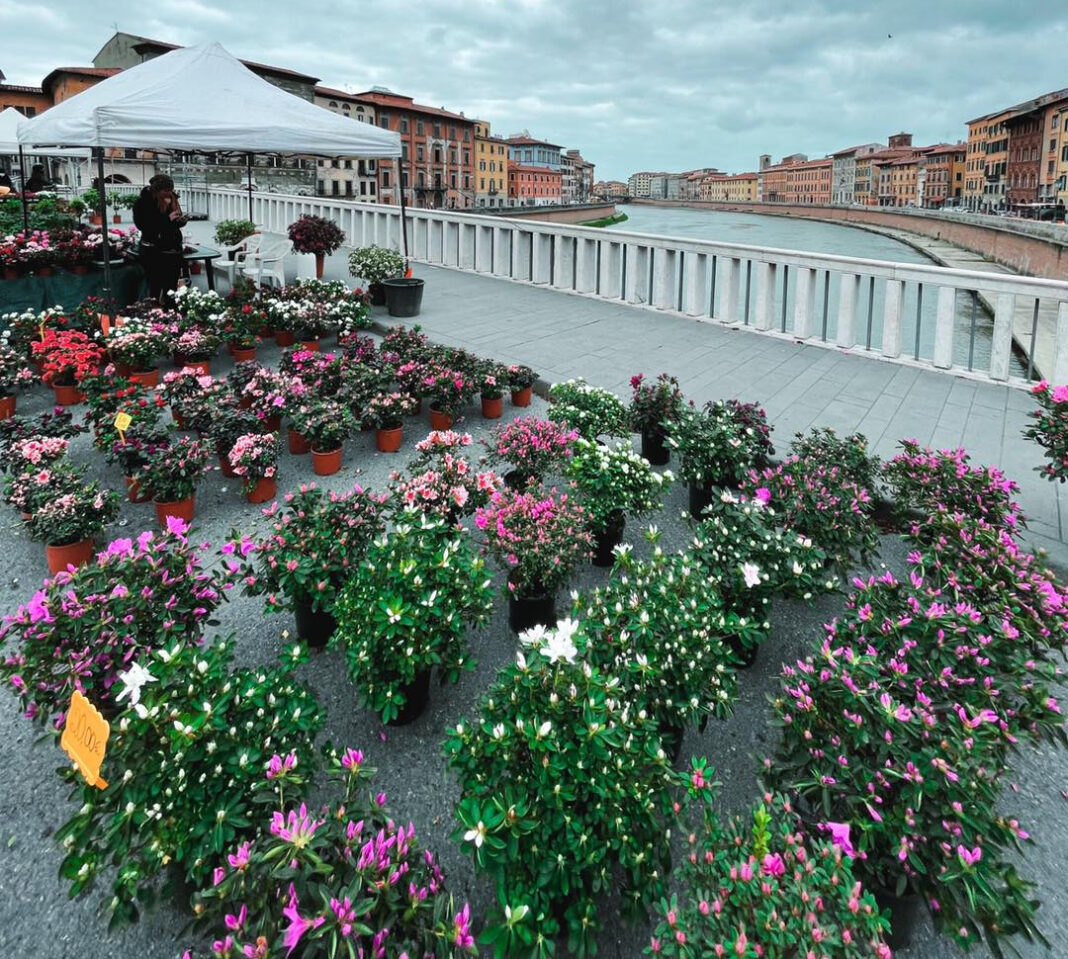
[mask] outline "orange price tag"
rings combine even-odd
[[[110,734],[110,725],[86,697],[80,691],[74,690],[61,738],[60,745],[76,765],[88,784],[103,789],[109,785],[99,774],[105,756],[106,744]]]
[[[102,313],[99,318],[102,333],[105,337],[109,335],[111,326],[110,317]]]

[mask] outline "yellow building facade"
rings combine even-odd
[[[474,141],[475,147],[474,166],[475,203],[477,207],[500,207],[508,205],[508,147],[503,138],[493,136],[490,124],[476,119],[474,123],[475,132]]]

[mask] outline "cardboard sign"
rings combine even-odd
[[[60,745],[76,765],[88,784],[103,789],[107,787],[107,783],[99,774],[105,755],[106,745],[110,732],[110,725],[86,697],[80,691],[74,690],[61,738]]]
[[[102,334],[106,337],[109,335],[111,327],[110,318],[107,314],[100,314],[99,319]]]
[[[122,443],[125,444],[125,438],[124,434],[131,424],[132,420],[131,416],[125,412],[120,412],[115,415],[114,426],[118,432]]]

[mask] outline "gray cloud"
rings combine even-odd
[[[527,127],[535,134],[581,151],[598,165],[598,176],[623,177],[634,170],[714,166],[734,171],[754,168],[759,153],[820,155],[851,144],[879,140],[903,128],[921,143],[964,137],[966,119],[1068,84],[1063,55],[1068,46],[1068,6],[1061,0],[1033,0],[1025,4],[993,0],[899,0],[864,4],[850,0],[745,0],[653,0],[351,0],[296,9],[290,0],[160,0],[152,5],[126,0],[97,5],[65,0],[42,5],[0,0],[0,20],[6,24],[3,67],[9,82],[35,84],[56,65],[86,65],[115,28],[182,44],[216,38],[237,56],[312,73],[330,85],[362,90],[378,83],[427,103],[477,115],[505,134]]]

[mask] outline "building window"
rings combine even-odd
[[[362,114],[365,112],[363,107],[358,105],[356,108],[356,112],[360,114]]]
[[[320,178],[317,182],[317,192],[320,196],[325,194],[325,181]]]
[[[470,139],[470,130],[465,128],[463,132],[463,140],[468,143]]]
[[[368,193],[373,197],[376,193],[376,184],[373,180],[368,183]]]
[[[456,174],[450,174],[450,187],[455,190],[456,186]]]
[[[347,158],[344,162],[344,168],[348,170],[352,170],[352,160]]]
[[[416,152],[417,162],[424,162],[424,148],[421,144],[417,145]]]
[[[383,189],[388,189],[390,185],[390,174],[388,170],[383,170],[381,175],[382,177],[382,185]]]
[[[345,194],[348,198],[353,196],[353,184],[351,180],[347,180],[345,184]]]
[[[422,119],[417,119],[416,124],[416,133],[420,136],[424,135],[424,123]]]
[[[340,185],[339,181],[335,180],[331,183],[332,189],[331,191],[333,196],[340,196]]]
[[[436,138],[440,138],[441,134],[441,128],[439,123],[435,122],[433,125],[433,136]]]
[[[346,103],[341,106],[343,107],[342,108],[343,112],[349,113],[351,112],[351,108],[350,104]]]
[[[402,117],[399,122],[399,132],[404,133],[408,133],[408,122],[407,118]]]
[[[453,140],[456,139],[456,130],[455,125],[449,125],[449,139]]]
[[[401,146],[402,148],[402,153],[401,155],[403,160],[408,160],[408,145],[406,142],[402,142]]]

